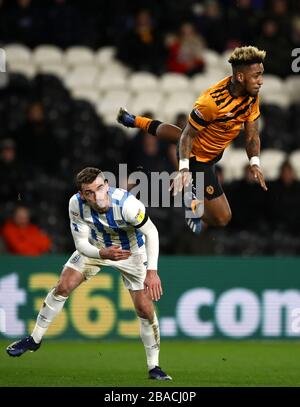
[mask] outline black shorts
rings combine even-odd
[[[197,161],[195,157],[191,157],[189,161],[189,168],[191,173],[193,177],[193,182],[195,185],[195,174],[198,172],[204,172],[204,197],[209,200],[215,199],[223,194],[223,190],[220,184],[216,175],[215,169],[216,159],[212,162],[206,162],[208,163]]]

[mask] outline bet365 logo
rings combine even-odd
[[[295,58],[292,63],[291,67],[293,72],[295,73],[299,73],[300,71],[300,48],[294,48],[292,51],[292,57],[296,57]]]
[[[4,49],[0,48],[0,72],[6,72],[6,54]]]

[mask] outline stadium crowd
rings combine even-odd
[[[21,43],[33,49],[40,44],[52,44],[64,49],[74,45],[83,45],[95,50],[108,45],[116,47],[116,57],[132,70],[148,71],[158,75],[168,72],[176,72],[192,77],[205,69],[204,49],[210,49],[220,53],[237,46],[252,43],[267,51],[265,72],[283,78],[291,75],[291,49],[300,46],[300,2],[289,0],[190,1],[180,2],[161,0],[158,8],[152,1],[138,1],[124,2],[116,0],[108,2],[54,0],[41,3],[31,0],[1,1],[0,3],[0,44]],[[74,193],[73,179],[76,173],[86,166],[95,166],[117,174],[119,163],[126,162],[132,171],[141,166],[147,171],[175,171],[176,157],[173,146],[164,144],[147,134],[140,133],[131,138],[119,126],[106,122],[89,101],[75,98],[60,78],[54,75],[39,73],[31,78],[13,71],[8,73],[8,81],[0,87],[0,183],[2,251],[17,252],[7,240],[6,226],[14,227],[15,210],[21,206],[30,209],[32,220],[48,234],[42,252],[64,253],[73,249],[73,242],[69,232],[67,209],[69,197]],[[297,235],[300,225],[300,218],[295,216],[300,205],[300,183],[288,156],[300,147],[299,128],[300,104],[296,102],[286,107],[274,104],[262,104],[261,111],[264,124],[261,133],[262,149],[275,148],[285,152],[287,160],[282,161],[278,177],[268,182],[269,191],[265,193],[250,179],[247,165],[241,179],[229,181],[223,177],[223,169],[219,166],[219,175],[232,207],[233,215],[231,223],[223,230],[205,229],[199,239],[187,229],[179,208],[148,208],[160,233],[161,254],[283,255],[299,253],[300,239]],[[182,127],[187,119],[184,112],[176,118]],[[233,144],[238,148],[243,147],[243,140],[240,136]],[[20,241],[25,232],[19,224]]]
[[[300,6],[298,0],[187,0],[183,2],[175,2],[171,0],[161,0],[158,7],[155,2],[148,0],[133,0],[129,2],[118,0],[107,1],[79,0],[46,0],[42,2],[31,0],[0,0],[0,38],[2,43],[23,43],[33,48],[42,43],[52,44],[65,48],[75,45],[84,45],[95,49],[107,45],[117,46],[119,58],[135,69],[149,70],[155,73],[161,73],[169,70],[189,73],[202,71],[204,62],[200,51],[205,47],[220,52],[245,44],[255,44],[273,56],[266,63],[266,71],[283,77],[289,74],[289,70],[291,50],[300,45]]]

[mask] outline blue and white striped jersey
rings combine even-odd
[[[112,246],[119,246],[125,250],[129,250],[133,253],[144,251],[144,236],[135,225],[139,225],[143,220],[145,216],[145,205],[128,192],[120,188],[114,188],[110,187],[108,193],[111,199],[112,204],[108,212],[101,214],[96,211],[86,204],[86,201],[81,198],[79,193],[73,195],[69,202],[69,213],[71,224],[71,231],[76,245],[77,238],[86,238],[90,244],[99,249]]]

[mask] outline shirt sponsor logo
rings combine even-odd
[[[71,210],[71,214],[76,217],[79,216],[79,213],[75,212],[76,211]]]
[[[78,262],[81,256],[80,254],[76,254],[74,257],[73,256],[71,260],[70,258],[70,263],[74,264]]]
[[[142,222],[145,216],[145,213],[140,209],[139,208],[137,215],[136,214],[135,218],[140,224]]]
[[[214,192],[214,187],[211,185],[210,185],[206,187],[206,192],[210,195],[212,195]]]
[[[198,109],[194,109],[194,112],[199,118],[204,119],[204,118],[200,110]]]

